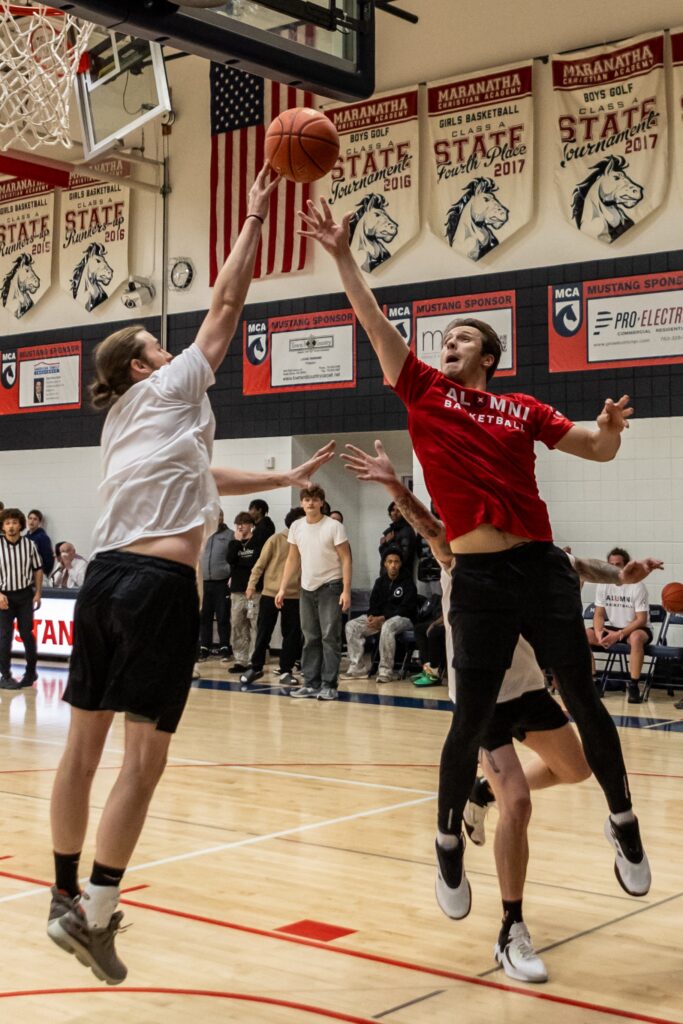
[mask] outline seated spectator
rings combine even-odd
[[[251,600],[247,599],[246,592],[250,574],[258,558],[258,554],[253,543],[254,520],[248,512],[241,512],[236,515],[234,522],[234,538],[229,542],[226,555],[230,570],[231,614],[231,640],[235,662],[228,671],[232,674],[241,674],[248,670],[255,643],[260,593],[255,593]]]
[[[83,584],[88,564],[88,560],[77,554],[75,547],[71,542],[59,542],[55,548],[55,566],[50,576],[49,581],[51,587],[58,588],[79,589]]]
[[[223,509],[220,510],[217,530],[207,539],[200,560],[202,579],[202,601],[200,617],[200,644],[198,660],[205,661],[209,656],[213,641],[213,623],[215,618],[217,626],[219,645],[219,655],[223,663],[227,663],[230,650],[230,612],[231,608],[228,581],[230,574],[230,567],[227,560],[228,545],[234,537],[233,531],[225,524]]]
[[[398,548],[402,561],[403,568],[408,572],[412,573],[417,543],[416,533],[403,517],[394,501],[388,507],[388,511],[391,522],[384,531],[380,539],[379,550],[381,563],[383,567],[385,556],[390,549]]]
[[[41,511],[34,509],[28,513],[26,518],[27,528],[27,535],[33,542],[36,546],[41,558],[45,575],[49,577],[53,569],[55,560],[53,548],[51,540],[42,526],[43,520],[43,515]]]
[[[649,597],[645,583],[640,583],[620,585],[599,584],[596,591],[593,626],[587,630],[589,643],[594,646],[599,646],[608,652],[615,643],[625,642],[630,646],[629,664],[628,703],[640,703],[642,699],[639,686],[645,647],[652,642],[653,637],[649,621]],[[608,554],[608,563],[622,570],[631,560],[628,552],[615,546]]]
[[[342,523],[344,522],[344,518],[342,512],[338,510],[332,510],[330,513],[330,518]]]
[[[368,614],[349,620],[346,625],[346,634],[349,664],[346,676],[353,679],[367,676],[369,664],[364,664],[364,641],[367,636],[379,633],[379,646],[380,660],[377,682],[388,682],[394,679],[394,663],[397,634],[411,628],[417,612],[417,593],[411,570],[404,568],[401,550],[396,546],[386,548],[383,560],[383,569],[372,589]]]
[[[412,680],[416,686],[438,685],[446,674],[447,661],[445,627],[440,594],[434,594],[430,598],[426,607],[421,613],[414,627],[416,643],[420,655],[421,671]]]
[[[249,514],[252,518],[254,524],[254,528],[251,539],[253,545],[258,556],[268,538],[275,534],[276,530],[273,520],[268,516],[269,508],[268,503],[262,499],[253,499],[250,503],[248,510]]]
[[[280,684],[286,686],[299,685],[293,674],[295,663],[300,660],[302,648],[302,638],[299,609],[299,600],[301,583],[300,572],[290,578],[280,610],[275,603],[289,549],[288,536],[291,524],[306,514],[301,506],[290,509],[285,518],[285,529],[268,538],[259,557],[250,574],[246,594],[248,600],[253,599],[261,579],[263,588],[259,606],[256,641],[249,669],[239,678],[245,690],[263,676],[267,651],[278,616],[281,610],[282,645],[279,664]]]

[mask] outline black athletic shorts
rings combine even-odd
[[[452,588],[449,620],[452,627],[454,646],[454,667],[459,671],[473,670],[502,673],[510,667],[514,650],[520,633],[530,642],[540,666],[574,665],[582,654],[589,656],[578,577],[565,553],[550,542],[528,542],[508,550],[491,554],[458,554],[452,574]]]
[[[528,733],[555,730],[567,725],[569,720],[558,704],[545,689],[537,689],[523,694],[517,698],[496,704],[495,712],[481,745],[485,750],[493,751],[512,742],[513,738],[522,742]]]
[[[121,551],[108,551],[98,554],[90,564],[76,602],[74,618],[74,643],[65,700],[79,709],[120,711],[155,723],[158,730],[174,733],[181,717],[191,685],[199,627],[199,604],[195,573],[191,567],[169,560]]]
[[[649,626],[642,626],[638,628],[647,634],[646,645],[652,644],[653,640],[653,633]],[[623,627],[616,627],[609,624],[605,624],[604,629],[609,632],[621,632]],[[626,638],[621,642],[628,643],[628,638]],[[593,645],[600,649],[601,645]]]

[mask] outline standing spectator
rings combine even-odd
[[[208,539],[203,550],[200,564],[203,582],[202,603],[200,618],[200,647],[198,661],[207,660],[213,641],[213,622],[215,617],[217,625],[219,641],[219,657],[226,663],[229,655],[230,629],[230,596],[228,582],[230,574],[230,567],[227,560],[228,545],[234,537],[234,532],[225,524],[223,509],[220,510],[217,530]]]
[[[32,509],[27,515],[26,519],[27,531],[27,535],[33,542],[36,546],[40,555],[45,575],[49,577],[53,569],[55,558],[52,543],[50,538],[42,526],[43,518],[42,512],[36,509]]]
[[[387,549],[383,561],[383,571],[375,582],[371,593],[368,614],[351,619],[346,623],[346,635],[349,658],[349,667],[345,676],[352,678],[367,676],[369,665],[362,666],[365,637],[379,633],[379,648],[380,658],[377,682],[382,683],[394,680],[394,664],[397,635],[412,627],[417,611],[417,593],[411,572],[403,567],[400,550],[395,547]]]
[[[330,518],[334,519],[342,524],[344,521],[343,513],[339,510],[332,510],[330,513]]]
[[[291,524],[305,515],[303,509],[299,507],[290,509],[285,518],[285,529],[268,538],[250,575],[246,593],[248,601],[254,598],[259,581],[263,578],[263,587],[259,607],[256,641],[249,670],[240,677],[244,690],[263,676],[266,654],[278,616],[275,600],[288,552],[288,531]],[[298,683],[293,674],[294,665],[301,657],[302,641],[299,608],[299,600],[301,580],[299,572],[291,581],[286,591],[281,610],[282,645],[279,668],[281,685],[290,686]]]
[[[275,525],[272,519],[268,515],[269,507],[266,501],[262,499],[253,499],[249,506],[248,511],[252,518],[254,525],[253,535],[251,539],[257,554],[260,554],[267,539],[275,534]]]
[[[387,509],[391,521],[389,525],[384,531],[380,539],[379,550],[381,563],[383,567],[385,555],[390,548],[398,547],[401,555],[404,569],[412,574],[417,544],[416,533],[403,517],[395,502],[391,502]]]
[[[40,555],[34,543],[26,536],[20,536],[27,525],[24,515],[19,509],[9,508],[3,510],[0,520],[1,529],[0,544],[0,689],[15,690],[31,686],[37,678],[36,667],[37,658],[36,643],[33,633],[33,612],[40,607],[43,578],[43,573]],[[11,654],[13,627],[15,619],[25,651],[26,669],[20,683],[13,679],[11,673]]]
[[[79,589],[83,584],[88,563],[87,559],[77,554],[75,547],[71,542],[59,542],[55,547],[55,566],[50,576],[50,586],[56,588]]]
[[[302,657],[303,686],[293,689],[289,694],[295,698],[317,698],[323,700],[335,700],[338,696],[338,679],[341,654],[341,629],[342,613],[349,610],[351,599],[351,551],[344,526],[321,513],[326,495],[321,487],[315,485],[301,489],[300,500],[306,516],[292,523],[288,534],[289,550],[275,604],[282,609],[291,580],[300,569],[301,575],[300,615],[304,641]]]
[[[259,599],[261,594],[256,592],[251,600],[247,599],[246,592],[250,574],[257,560],[258,555],[253,542],[254,522],[249,512],[240,512],[234,517],[235,535],[227,547],[227,560],[230,572],[231,610],[231,637],[233,650],[234,664],[228,671],[232,674],[240,674],[248,670],[255,642]]]

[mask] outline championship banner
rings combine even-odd
[[[356,321],[352,309],[270,318],[264,321],[245,321],[243,331],[243,395],[274,394],[284,392],[354,388],[356,383]]]
[[[412,305],[413,333],[416,343],[416,354],[418,358],[438,369],[440,365],[440,354],[446,327],[455,319],[472,317],[486,321],[498,333],[502,348],[502,355],[495,377],[515,376],[516,372],[516,292],[511,290],[415,301]]]
[[[464,75],[428,85],[428,114],[431,149],[429,220],[432,231],[462,255],[476,262],[530,221],[533,210],[533,124],[532,61],[527,61],[473,75]]]
[[[373,272],[415,237],[419,231],[419,146],[418,91],[416,87],[410,90],[376,96],[366,101],[324,110],[340,136],[340,155],[329,177],[329,191],[326,197],[338,221],[348,211],[353,211],[349,226],[351,248],[357,263],[367,273]]]
[[[54,190],[43,183],[20,179],[11,179],[0,183],[0,298],[3,307],[13,318],[20,319],[28,313],[50,287],[53,239]]]
[[[555,170],[555,183],[563,211],[579,231],[610,244],[659,206],[664,196],[667,182],[667,124],[664,67],[664,34],[636,37],[624,43],[576,52],[569,57],[554,56],[551,63],[558,121],[558,161]]]
[[[128,277],[129,189],[123,186],[72,175],[69,190],[63,192],[61,207],[60,262],[60,286],[90,312],[106,301]],[[108,173],[121,174],[121,167],[114,161],[114,168],[107,167]]]
[[[675,126],[674,130],[675,138],[674,164],[677,168],[678,174],[679,188],[683,194],[683,26],[670,31],[672,54],[673,80],[673,103]]]
[[[563,372],[683,363],[683,271],[661,273],[550,286],[548,290],[549,372]]]
[[[81,408],[81,340],[11,350],[0,353],[0,415],[75,409]]]

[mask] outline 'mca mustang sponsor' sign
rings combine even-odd
[[[351,210],[349,228],[351,247],[357,263],[365,272],[372,273],[419,233],[418,175],[419,158],[418,89],[414,88],[396,94],[376,96],[366,101],[325,110],[340,135],[340,155],[331,173],[328,200],[338,219]]]
[[[555,180],[563,210],[581,232],[610,244],[660,205],[666,188],[667,124],[663,57],[664,35],[659,33],[652,36],[642,36],[620,44],[553,57],[552,68],[558,127],[558,158],[555,170]]]
[[[462,255],[476,261],[485,256],[530,220],[533,207],[533,121],[532,66],[531,61],[429,84],[428,89],[429,132],[431,140],[429,218],[431,230]]]
[[[19,179],[11,179],[0,183],[0,300],[5,311],[13,318],[22,319],[50,288],[53,235],[54,193],[50,187],[38,182]]]

